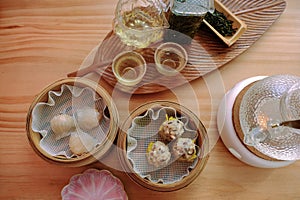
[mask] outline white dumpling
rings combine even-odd
[[[70,133],[75,127],[75,123],[74,122],[73,117],[70,116],[66,114],[61,114],[53,117],[50,122],[50,126],[55,135],[55,139],[58,140],[62,138],[67,137]]]
[[[102,117],[102,113],[99,113],[96,109],[87,107],[83,107],[85,108],[78,109],[76,113],[77,119],[77,123],[80,128],[84,130],[89,130],[93,129],[98,126],[99,126],[99,122]]]
[[[84,132],[73,132],[70,137],[69,140],[69,146],[70,150],[73,154],[78,156],[91,151],[95,148],[97,144],[97,140],[88,134]]]

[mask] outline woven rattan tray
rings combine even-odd
[[[148,67],[146,74],[142,82],[137,87],[128,87],[118,84],[116,79],[109,64],[101,68],[97,69],[98,74],[111,85],[118,88],[123,91],[130,93],[139,94],[153,93],[176,87],[182,85],[198,78],[226,64],[249,48],[253,43],[257,41],[276,20],[284,10],[287,3],[283,0],[268,0],[264,1],[256,0],[221,0],[220,2],[237,17],[247,25],[247,29],[235,43],[229,47],[213,32],[205,25],[203,25],[191,44],[187,47],[189,56],[189,62],[185,68],[181,72],[179,76],[173,77],[166,77],[159,74],[154,67]],[[105,39],[94,52],[90,54],[88,60],[93,60],[94,64],[106,62],[112,59],[117,53],[128,49],[129,47],[123,44],[113,32],[110,32]],[[155,44],[149,48],[140,50],[147,62],[152,62],[153,58],[154,50],[157,44]]]

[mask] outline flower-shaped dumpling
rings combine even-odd
[[[128,198],[123,185],[121,181],[110,173],[110,172],[106,170],[88,169],[83,174],[75,175],[70,179],[70,183],[64,187],[61,193],[62,200],[85,200],[89,199],[122,200],[127,200]]]

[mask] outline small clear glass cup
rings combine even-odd
[[[156,50],[154,56],[154,58],[157,70],[162,74],[166,76],[173,76],[177,74],[185,67],[187,63],[188,57],[186,50],[180,45],[176,43],[171,42],[167,42],[160,45]]]
[[[113,61],[112,66],[113,73],[118,81],[120,83],[126,86],[134,86],[141,82],[146,72],[146,62],[142,55],[136,52],[132,51],[126,51],[119,54],[115,57]]]

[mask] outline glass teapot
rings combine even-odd
[[[115,13],[114,26],[114,31],[120,38],[122,42],[129,46],[133,46],[138,48],[142,48],[146,47],[152,43],[157,41],[161,39],[163,35],[165,29],[169,27],[168,21],[165,17],[164,12],[167,9],[168,3],[161,4],[164,2],[161,0],[119,0],[116,9]]]
[[[265,78],[254,83],[246,92],[242,99],[239,112],[241,128],[244,134],[244,143],[247,145],[252,146],[257,150],[267,156],[280,160],[300,160],[300,131],[299,127],[300,111],[300,77],[289,75],[276,75]],[[284,123],[291,120],[295,124]]]

